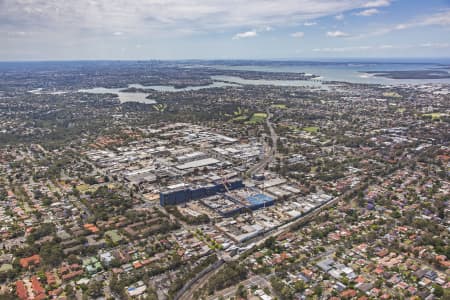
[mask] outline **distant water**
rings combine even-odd
[[[121,103],[128,102],[136,102],[148,104],[153,104],[158,103],[152,99],[148,99],[148,94],[140,92],[124,92],[125,88],[112,88],[97,87],[89,89],[82,89],[78,92],[98,94],[117,94]],[[190,86],[183,88],[175,88],[174,86],[166,85],[156,85],[146,86],[139,84],[129,84],[127,88],[146,89],[152,89],[161,92],[173,92],[192,91],[210,88],[216,88],[230,86],[238,86],[238,84],[229,83],[223,82],[213,82],[212,84],[200,86]]]
[[[258,71],[269,72],[280,72],[309,73],[319,76],[320,81],[340,81],[353,83],[372,84],[395,85],[401,85],[405,84],[412,85],[417,85],[431,83],[439,83],[450,84],[450,79],[394,79],[374,76],[373,74],[363,73],[366,71],[398,71],[421,70],[426,70],[435,69],[442,66],[434,63],[421,64],[421,63],[332,63],[323,63],[305,62],[303,63],[290,66],[273,64],[269,62],[266,66],[261,63],[258,65],[214,65],[214,69],[225,70]]]
[[[236,83],[242,85],[268,85],[281,86],[300,87],[321,88],[325,88],[327,87],[321,83],[323,82],[316,80],[275,80],[253,79],[255,80],[249,79],[244,79],[240,77],[234,76],[226,76],[219,75],[210,77],[214,80],[218,80],[228,82]]]
[[[148,104],[153,104],[157,103],[155,100],[151,99],[147,99],[148,94],[144,93],[140,93],[122,92],[123,88],[112,88],[94,87],[96,88],[86,89],[82,89],[78,91],[83,93],[102,94],[115,94],[118,96],[119,100],[121,103],[130,102],[136,102]]]
[[[229,83],[223,82],[216,82],[216,81],[211,84],[199,86],[190,86],[182,88],[175,88],[174,86],[166,85],[156,85],[146,86],[139,84],[130,84],[128,88],[146,89],[151,89],[162,92],[173,92],[190,91],[194,91],[204,89],[214,88],[218,88],[230,86],[238,86],[238,84]]]

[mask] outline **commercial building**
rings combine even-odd
[[[244,187],[242,180],[238,179],[239,180],[230,181],[226,183],[220,182],[216,182],[198,186],[192,187],[184,185],[184,184],[173,186],[173,188],[166,191],[160,193],[160,206],[175,205],[185,203],[189,201],[203,198],[225,192],[228,190],[232,190]]]

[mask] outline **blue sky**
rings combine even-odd
[[[383,58],[387,57],[422,58],[450,57],[450,0],[245,0],[64,0],[0,0],[0,60],[65,60],[88,59],[302,59],[325,58]]]

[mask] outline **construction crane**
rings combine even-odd
[[[241,202],[246,208],[251,215],[253,215],[253,213],[251,209],[244,205],[249,201],[240,195],[236,193],[235,195]],[[221,173],[222,177],[222,183],[224,187],[228,194],[230,191],[227,185],[228,184],[226,176],[225,177],[223,169]]]

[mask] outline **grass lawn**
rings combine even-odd
[[[90,186],[86,184],[81,184],[76,187],[79,191],[84,193],[85,192],[89,190],[90,188]]]
[[[119,234],[117,230],[111,230],[106,232],[105,231],[105,235],[109,237],[113,243],[117,243],[121,241],[123,239],[121,235]]]
[[[248,119],[248,116],[244,115],[240,115],[242,116],[238,116],[232,119],[234,121],[238,121],[238,122],[240,121],[244,121]]]
[[[167,105],[165,104],[155,104],[157,105],[153,105],[153,108],[158,111],[160,112],[164,112],[167,107]]]
[[[384,97],[397,98],[402,98],[402,96],[396,92],[384,92],[383,95]]]
[[[267,114],[265,113],[254,113],[250,119],[250,120],[245,123],[248,124],[257,124],[261,123],[267,118]]]
[[[271,107],[279,109],[285,109],[288,107],[284,104],[274,104],[272,105],[271,106]]]
[[[439,119],[443,116],[445,116],[445,114],[441,113],[437,113],[439,112],[435,113],[423,114],[423,116],[431,116],[431,117],[433,120],[438,119]]]
[[[309,126],[311,127],[305,127],[301,130],[303,130],[310,133],[317,133],[319,131],[319,127],[313,126]]]

